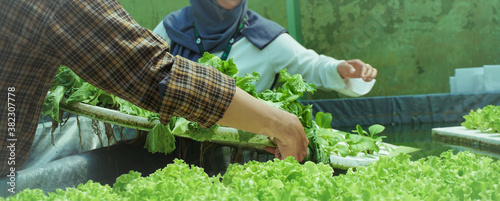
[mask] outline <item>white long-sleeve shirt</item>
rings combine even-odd
[[[246,73],[250,74],[255,71],[261,75],[261,79],[257,82],[255,87],[257,91],[262,91],[271,87],[275,79],[275,75],[285,68],[287,68],[287,72],[291,74],[301,74],[305,81],[315,84],[319,89],[330,91],[335,91],[353,97],[357,97],[368,93],[371,89],[375,81],[365,82],[360,79],[342,79],[337,70],[337,65],[345,60],[337,60],[331,57],[321,55],[310,49],[306,49],[288,34],[285,33],[280,35],[267,46],[264,49],[260,50],[244,37],[234,44],[227,58],[232,58],[239,70],[239,76],[243,76]],[[153,31],[166,39],[170,43],[171,41],[166,31],[162,22]],[[218,51],[211,54],[221,57],[223,51]]]

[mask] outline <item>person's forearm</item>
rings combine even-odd
[[[288,114],[283,111],[273,107],[253,97],[239,88],[237,88],[233,99],[229,106],[224,114],[223,118],[219,120],[218,124],[235,128],[258,134],[266,135],[272,137],[282,138],[279,133],[271,130],[274,126],[279,124],[280,118]]]
[[[273,151],[276,157],[281,159],[289,156],[293,156],[297,160],[301,162],[306,155],[309,142],[307,138],[303,127],[299,119],[293,114],[275,108],[253,97],[239,88],[237,88],[234,96],[222,119],[218,120],[218,124],[235,128],[258,134],[266,135],[275,138],[274,142],[277,144],[277,148]]]

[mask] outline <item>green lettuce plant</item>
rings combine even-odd
[[[231,164],[224,175],[208,176],[201,168],[189,165],[180,160],[176,160],[166,167],[155,172],[148,176],[141,177],[141,173],[132,171],[117,178],[116,183],[111,187],[90,181],[75,188],[69,188],[50,193],[46,195],[39,189],[26,189],[6,200],[277,200],[281,201],[296,200],[450,200],[500,200],[500,161],[495,161],[491,158],[477,155],[466,151],[455,154],[450,150],[438,156],[432,156],[414,161],[410,160],[410,155],[403,154],[393,157],[383,157],[377,162],[369,165],[348,170],[346,174],[333,176],[334,170],[328,165],[309,162],[302,164],[290,157],[284,160],[274,160],[263,163],[252,161],[242,165],[238,164]]]
[[[488,105],[483,108],[479,108],[475,111],[471,110],[469,114],[464,116],[465,121],[461,125],[469,129],[476,129],[486,133],[500,132],[500,106]]]

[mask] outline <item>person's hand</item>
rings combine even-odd
[[[266,147],[265,150],[270,153],[275,155],[275,157],[279,159],[283,159],[289,156],[293,156],[297,161],[301,162],[307,154],[307,150],[309,142],[305,134],[304,130],[300,121],[295,115],[289,115],[289,119],[283,121],[290,121],[288,122],[282,122],[285,124],[277,126],[287,135],[281,138],[274,138],[273,141],[278,147]],[[291,124],[287,127],[286,124]]]
[[[348,60],[347,62],[343,62],[338,65],[337,68],[338,73],[340,74],[343,79],[354,78],[361,78],[365,81],[368,82],[376,78],[377,74],[377,69],[373,68],[370,64],[366,64],[362,61],[358,59],[353,59],[355,60]]]

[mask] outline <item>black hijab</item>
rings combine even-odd
[[[260,49],[264,48],[279,35],[286,32],[284,28],[278,24],[262,17],[253,11],[247,9],[247,0],[242,0],[238,6],[231,10],[227,10],[223,8],[214,0],[190,0],[192,5],[169,14],[163,19],[163,24],[171,41],[171,54],[178,55],[196,61],[202,56],[203,52],[199,51],[195,36],[194,23],[199,34],[202,39],[201,43],[205,51],[210,52],[216,52],[225,50],[231,38],[235,38],[236,41],[245,36],[253,45]],[[237,34],[238,26],[243,23],[242,29]]]

